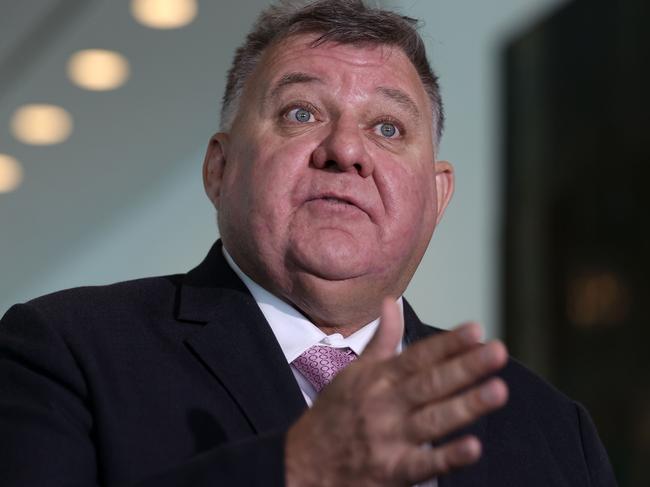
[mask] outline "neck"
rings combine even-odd
[[[369,323],[380,317],[382,301],[385,296],[401,296],[401,292],[390,289],[385,289],[367,282],[362,286],[360,282],[338,281],[329,281],[309,276],[301,276],[294,284],[289,292],[274,293],[289,303],[307,317],[322,331],[327,334],[338,333],[346,337],[354,333]]]
[[[293,273],[289,278],[285,273],[285,279],[272,279],[265,273],[255,272],[255,268],[242,268],[226,250],[225,254],[229,264],[241,277],[245,277],[275,296],[289,304],[305,316],[316,326],[327,335],[338,333],[346,337],[356,332],[364,326],[380,317],[383,298],[387,296],[400,297],[407,284],[379,278],[363,277],[334,281],[323,279],[308,273],[301,272]],[[385,286],[386,281],[393,282],[393,286]]]

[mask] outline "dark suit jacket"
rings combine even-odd
[[[252,296],[224,261],[217,243],[203,263],[186,275],[151,278],[100,287],[87,287],[60,292],[12,307],[0,322],[0,482],[3,486],[124,485],[178,486],[283,485],[283,445],[286,431],[307,406],[274,336]],[[484,486],[615,486],[605,451],[586,411],[512,360],[501,374],[511,388],[509,406],[479,421],[466,431],[476,434],[484,444],[484,456],[475,466],[439,478],[439,487]],[[437,331],[420,322],[411,308],[405,303],[407,344]]]

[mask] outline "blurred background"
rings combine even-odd
[[[649,172],[648,125],[649,47],[646,0],[490,0],[387,0],[376,2],[421,20],[431,62],[440,76],[448,123],[439,154],[455,164],[458,190],[406,295],[425,322],[446,328],[471,318],[485,323],[487,337],[503,337],[513,354],[591,410],[623,486],[650,485],[650,477],[642,462],[650,456],[650,360],[642,346],[646,337],[648,248]],[[199,263],[217,236],[214,211],[202,191],[201,166],[208,139],[217,130],[219,104],[232,54],[267,1],[161,0],[0,0],[0,315],[13,304],[59,289],[185,271]]]

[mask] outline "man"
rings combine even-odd
[[[263,14],[235,58],[224,99],[221,131],[211,139],[204,165],[205,190],[217,210],[221,237],[204,262],[187,274],[65,291],[12,307],[0,326],[0,462],[3,485],[174,485],[405,486],[536,485],[607,486],[615,484],[605,453],[586,412],[509,359],[501,342],[480,343],[478,325],[468,324],[445,334],[421,324],[402,296],[454,191],[451,164],[435,160],[443,121],[438,86],[411,20],[352,1],[318,1],[302,8],[272,7]],[[348,366],[332,380],[340,365]]]

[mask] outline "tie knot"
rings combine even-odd
[[[308,349],[295,359],[292,363],[297,369],[313,386],[318,393],[328,384],[332,381],[336,374],[358,357],[350,348],[336,348],[328,346],[318,345],[314,345]]]

